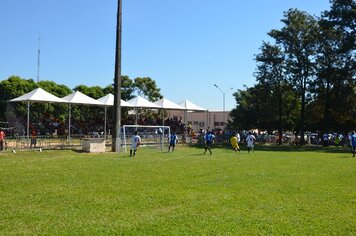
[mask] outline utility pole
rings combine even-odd
[[[217,84],[214,84],[215,87],[219,90],[220,90],[220,91],[223,95],[223,121],[225,124],[225,93],[220,87],[219,88]]]
[[[119,153],[120,149],[120,142],[121,112],[121,57],[121,49],[122,27],[122,7],[121,0],[118,0],[117,16],[116,35],[116,44],[115,61],[115,65],[114,88],[114,98],[113,113],[114,111],[113,118],[112,141],[112,151]]]
[[[40,41],[41,39],[39,35],[38,42],[37,61],[37,84],[40,80]]]

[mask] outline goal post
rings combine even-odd
[[[164,146],[168,144],[168,138],[170,135],[170,126],[160,126],[138,125],[124,125],[119,132],[121,137],[121,143],[125,153],[126,153],[129,148],[131,144],[131,138],[136,130],[141,138],[141,147],[149,147],[161,150],[164,150]]]

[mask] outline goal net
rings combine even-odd
[[[123,148],[125,153],[130,149],[131,143],[131,138],[136,130],[141,139],[141,147],[158,149],[159,150],[165,150],[165,147],[168,148],[168,138],[170,134],[170,126],[156,126],[136,125],[123,125],[120,132],[121,140],[121,144]]]

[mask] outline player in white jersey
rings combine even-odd
[[[136,155],[137,148],[140,144],[141,143],[141,139],[137,132],[138,131],[135,131],[133,137],[132,135],[131,144],[130,153],[130,157]]]
[[[249,132],[247,137],[246,138],[248,153],[250,153],[251,149],[253,152],[254,144],[254,143],[256,139],[254,135],[250,132]]]

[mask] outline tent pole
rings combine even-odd
[[[104,106],[105,115],[104,128],[104,138],[106,142],[107,134],[107,127],[106,129],[107,122],[106,124],[107,120],[107,106]]]
[[[27,139],[28,147],[30,147],[30,140],[29,129],[30,121],[29,123],[30,108],[30,103],[28,100],[27,109]]]
[[[161,140],[161,150],[163,150],[164,136],[164,127],[162,127],[162,132],[160,142]],[[165,119],[164,114],[164,109],[162,109],[162,126],[164,126],[164,117]]]
[[[68,135],[68,142],[70,145],[71,141],[71,105],[69,102],[69,120]]]

